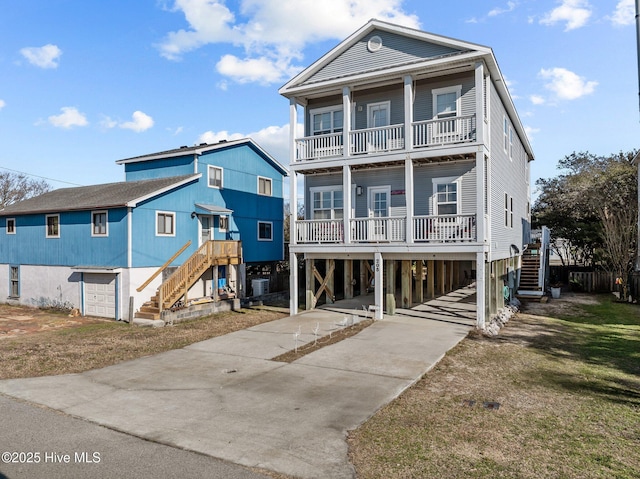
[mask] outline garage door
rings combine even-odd
[[[116,274],[96,274],[84,273],[85,291],[85,315],[112,318],[116,318]]]

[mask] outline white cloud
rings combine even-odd
[[[154,120],[148,115],[140,111],[135,111],[132,115],[132,121],[127,122],[123,122],[117,125],[121,128],[132,130],[136,132],[141,132],[150,129],[154,124]]]
[[[114,120],[107,116],[104,116],[100,123],[101,126],[108,129],[116,127],[118,123]]]
[[[634,0],[620,0],[617,5],[615,10],[613,14],[610,18],[611,22],[616,26],[620,26],[633,25],[635,16]]]
[[[224,55],[217,64],[216,68],[219,73],[233,79],[239,83],[259,83],[267,85],[278,81],[284,77],[291,77],[296,75],[301,69],[292,66],[286,62],[279,62],[271,60],[265,57],[240,59],[232,55]],[[223,89],[228,88],[225,83]]]
[[[545,104],[545,100],[542,96],[538,95],[530,95],[530,101],[535,105]]]
[[[240,82],[258,81],[262,83],[273,83],[281,81],[301,69],[293,63],[302,60],[302,51],[308,43],[329,40],[342,40],[373,17],[412,27],[420,27],[417,16],[404,13],[401,7],[404,0],[299,0],[292,2],[277,0],[244,0],[240,5],[239,14],[247,21],[242,24],[224,4],[223,0],[175,0],[172,11],[182,11],[190,28],[169,33],[159,47],[162,56],[174,60],[179,59],[182,54],[208,44],[227,43],[243,48],[244,56],[227,55],[218,62],[218,72]],[[248,69],[247,75],[240,72],[244,68]]]
[[[599,82],[593,81],[586,81],[584,77],[580,77],[575,73],[563,68],[555,68],[547,69],[540,69],[539,76],[547,81],[545,87],[555,93],[558,99],[565,100],[573,100],[593,93]]]
[[[281,126],[269,126],[256,132],[246,134],[240,133],[230,133],[227,131],[222,131],[218,132],[208,131],[202,134],[198,139],[197,143],[207,143],[212,144],[224,140],[230,141],[245,138],[250,138],[252,139],[279,162],[285,166],[289,164],[289,140],[289,124]],[[302,124],[298,124],[296,133],[298,137],[303,136],[304,128]]]
[[[541,24],[551,26],[559,23],[566,22],[565,31],[576,29],[585,25],[592,14],[591,7],[587,0],[561,0],[561,5],[547,13],[540,21]]]
[[[0,99],[0,110],[4,108],[6,106],[6,102],[4,100]]]
[[[47,117],[50,124],[56,127],[68,129],[77,126],[85,126],[89,124],[84,114],[80,112],[74,107],[61,107],[62,114],[58,115],[54,115]]]
[[[54,44],[48,44],[42,47],[26,47],[21,49],[20,52],[31,64],[45,69],[52,68],[57,68],[60,56],[62,55],[62,50]]]
[[[510,1],[507,2],[507,7],[505,8],[501,8],[497,7],[491,10],[488,14],[489,17],[491,17],[510,12],[514,10],[516,6],[516,2]]]
[[[533,141],[533,139],[532,137],[536,134],[540,132],[540,129],[538,128],[534,128],[529,126],[525,126],[524,128],[528,138]]]

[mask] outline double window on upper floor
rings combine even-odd
[[[341,106],[333,106],[329,107],[316,109],[310,111],[311,123],[311,135],[319,135],[342,132],[343,130],[343,111]]]

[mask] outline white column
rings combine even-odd
[[[350,227],[352,199],[351,177],[351,170],[349,165],[343,165],[343,240],[346,245],[351,243]]]
[[[408,153],[405,162],[405,191],[406,213],[407,217],[406,224],[406,243],[413,244],[414,240],[413,224],[414,208],[414,179],[413,162]]]
[[[289,193],[290,205],[290,245],[297,245],[297,236],[296,232],[297,226],[297,176],[293,168],[296,161],[296,147],[295,140],[297,121],[297,103],[295,98],[290,98],[290,133],[289,137],[290,141],[289,166],[290,176],[290,189]]]
[[[476,296],[477,318],[476,325],[478,329],[484,329],[485,325],[486,294],[485,281],[485,260],[484,253],[476,253]]]
[[[476,115],[476,142],[480,143],[484,143],[484,125],[485,127],[484,119],[485,115],[484,106],[484,88],[485,84],[484,79],[484,66],[483,62],[477,62],[475,66],[475,88],[476,98],[475,107]]]
[[[343,156],[346,158],[350,156],[350,142],[349,140],[351,128],[351,91],[349,87],[343,87],[343,149]],[[345,193],[346,196],[346,190]]]
[[[485,174],[484,148],[481,145],[478,152],[476,152],[476,162],[475,166],[476,176],[476,231],[478,244],[479,243],[485,244],[487,240],[485,233]],[[490,199],[488,195],[486,199]]]
[[[299,285],[298,276],[298,259],[296,254],[290,252],[289,256],[290,278],[290,285],[289,289],[290,293],[290,316],[297,314],[298,308],[298,283]]]
[[[413,131],[412,127],[413,119],[413,78],[409,75],[404,76],[404,89],[405,133],[405,150],[413,150]]]
[[[375,286],[374,297],[376,309],[375,312],[375,319],[379,320],[383,319],[383,294],[384,290],[383,285],[384,283],[383,278],[384,266],[381,252],[374,252],[374,278]]]

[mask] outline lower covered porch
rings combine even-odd
[[[339,304],[341,308],[369,315],[375,319],[383,319],[385,315],[443,315],[434,306],[434,300],[444,301],[443,307],[455,303],[465,304],[463,317],[473,322],[478,328],[483,329],[486,321],[504,307],[514,295],[517,258],[499,260],[488,263],[484,261],[484,254],[477,255],[468,253],[455,256],[440,256],[432,255],[415,258],[375,253],[366,258],[342,257],[322,257],[317,254],[304,256],[291,254],[296,267],[292,268],[291,289],[291,311],[293,315],[300,309],[310,310],[320,306],[327,308]]]

